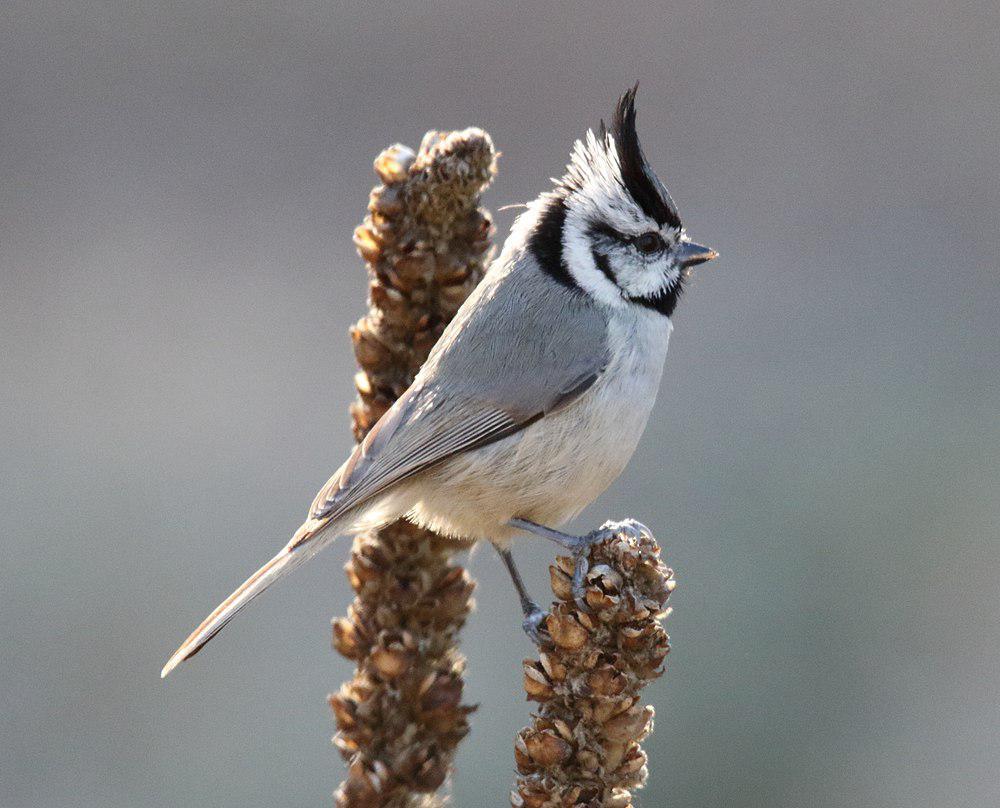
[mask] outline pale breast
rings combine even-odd
[[[505,543],[515,532],[506,527],[506,521],[516,516],[555,527],[569,520],[600,495],[621,474],[635,450],[653,406],[662,371],[671,325],[668,319],[652,312],[640,311],[612,320],[609,330],[610,362],[595,384],[575,401],[537,421],[515,436],[446,461],[420,480],[414,480],[412,492],[419,501],[411,514],[418,522],[441,532]]]

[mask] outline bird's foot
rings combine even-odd
[[[572,582],[572,595],[578,608],[589,611],[585,598],[585,581],[589,566],[587,556],[591,547],[611,538],[617,534],[624,533],[634,538],[649,532],[645,526],[632,518],[620,521],[608,521],[600,528],[577,538],[577,542],[570,548],[574,563],[574,572]]]
[[[644,534],[649,535],[650,531],[646,526],[634,519],[626,519],[619,521],[608,521],[600,528],[580,537],[579,540],[588,548],[593,545],[611,538],[619,534],[624,534],[630,538],[637,539]]]
[[[585,578],[589,568],[587,556],[589,548],[620,533],[636,538],[649,531],[645,526],[635,520],[629,519],[621,521],[608,521],[600,528],[581,536],[571,535],[522,518],[514,518],[507,523],[514,527],[548,539],[570,551],[574,562],[574,573],[572,583],[572,594],[577,606],[584,611],[589,611],[585,601]],[[508,566],[513,562],[508,559]]]
[[[544,641],[541,635],[542,627],[548,615],[536,604],[532,603],[530,609],[526,611],[522,625],[524,631],[536,646],[542,646]]]

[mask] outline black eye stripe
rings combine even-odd
[[[633,246],[642,254],[649,255],[667,249],[668,245],[658,231],[650,231],[637,235],[624,234],[605,222],[596,221],[590,223],[588,228],[590,237],[602,236],[624,246]],[[644,240],[648,242],[648,246],[643,244]]]
[[[609,258],[592,246],[591,253],[596,266],[609,281],[617,287],[619,286],[617,279],[611,268]]]
[[[608,224],[604,222],[591,222],[589,228],[590,236],[600,235],[622,244],[627,244],[631,240],[629,236],[625,235]]]

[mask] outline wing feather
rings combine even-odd
[[[408,477],[453,455],[511,436],[545,415],[577,398],[592,386],[607,364],[606,321],[588,298],[551,280],[523,257],[497,272],[491,271],[448,326],[414,383],[376,424],[346,462],[318,493],[309,512],[312,520],[333,520]]]
[[[359,444],[346,464],[327,483],[314,500],[310,513],[312,519],[332,519],[414,473],[437,463],[456,453],[497,440],[522,428],[521,424],[502,410],[468,401],[441,399],[433,409],[421,409],[422,391],[411,388],[398,402],[399,410],[395,413],[387,413],[376,425],[383,432],[392,432],[388,436],[376,434],[371,442]]]

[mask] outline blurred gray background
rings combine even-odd
[[[658,711],[644,806],[991,806],[1000,802],[1000,597],[1000,237],[1000,11],[993,0],[738,4],[704,0],[667,5],[651,3],[5,3],[0,16],[0,444],[2,448],[0,602],[0,807],[328,805],[341,771],[325,697],[351,670],[329,647],[329,619],[348,604],[344,542],[264,598],[193,663],[161,683],[159,666],[197,620],[288,537],[318,487],[348,452],[352,364],[346,330],[364,308],[365,276],[350,239],[373,181],[371,158],[396,139],[416,145],[425,129],[484,125],[504,154],[486,202],[492,209],[533,198],[563,166],[573,140],[605,116],[624,87],[640,79],[640,135],[695,237],[721,250],[722,259],[699,273],[679,308],[663,388],[643,446],[620,481],[575,524],[582,529],[629,514],[653,526],[678,574],[668,674],[646,692]],[[492,552],[472,557],[480,607],[464,633],[470,699],[481,705],[460,755],[453,793],[457,807],[503,805],[513,772],[511,739],[530,714],[521,694],[520,659],[530,651],[507,579]],[[535,592],[544,593],[552,548],[527,540],[516,550]],[[495,215],[503,239],[514,212]]]

